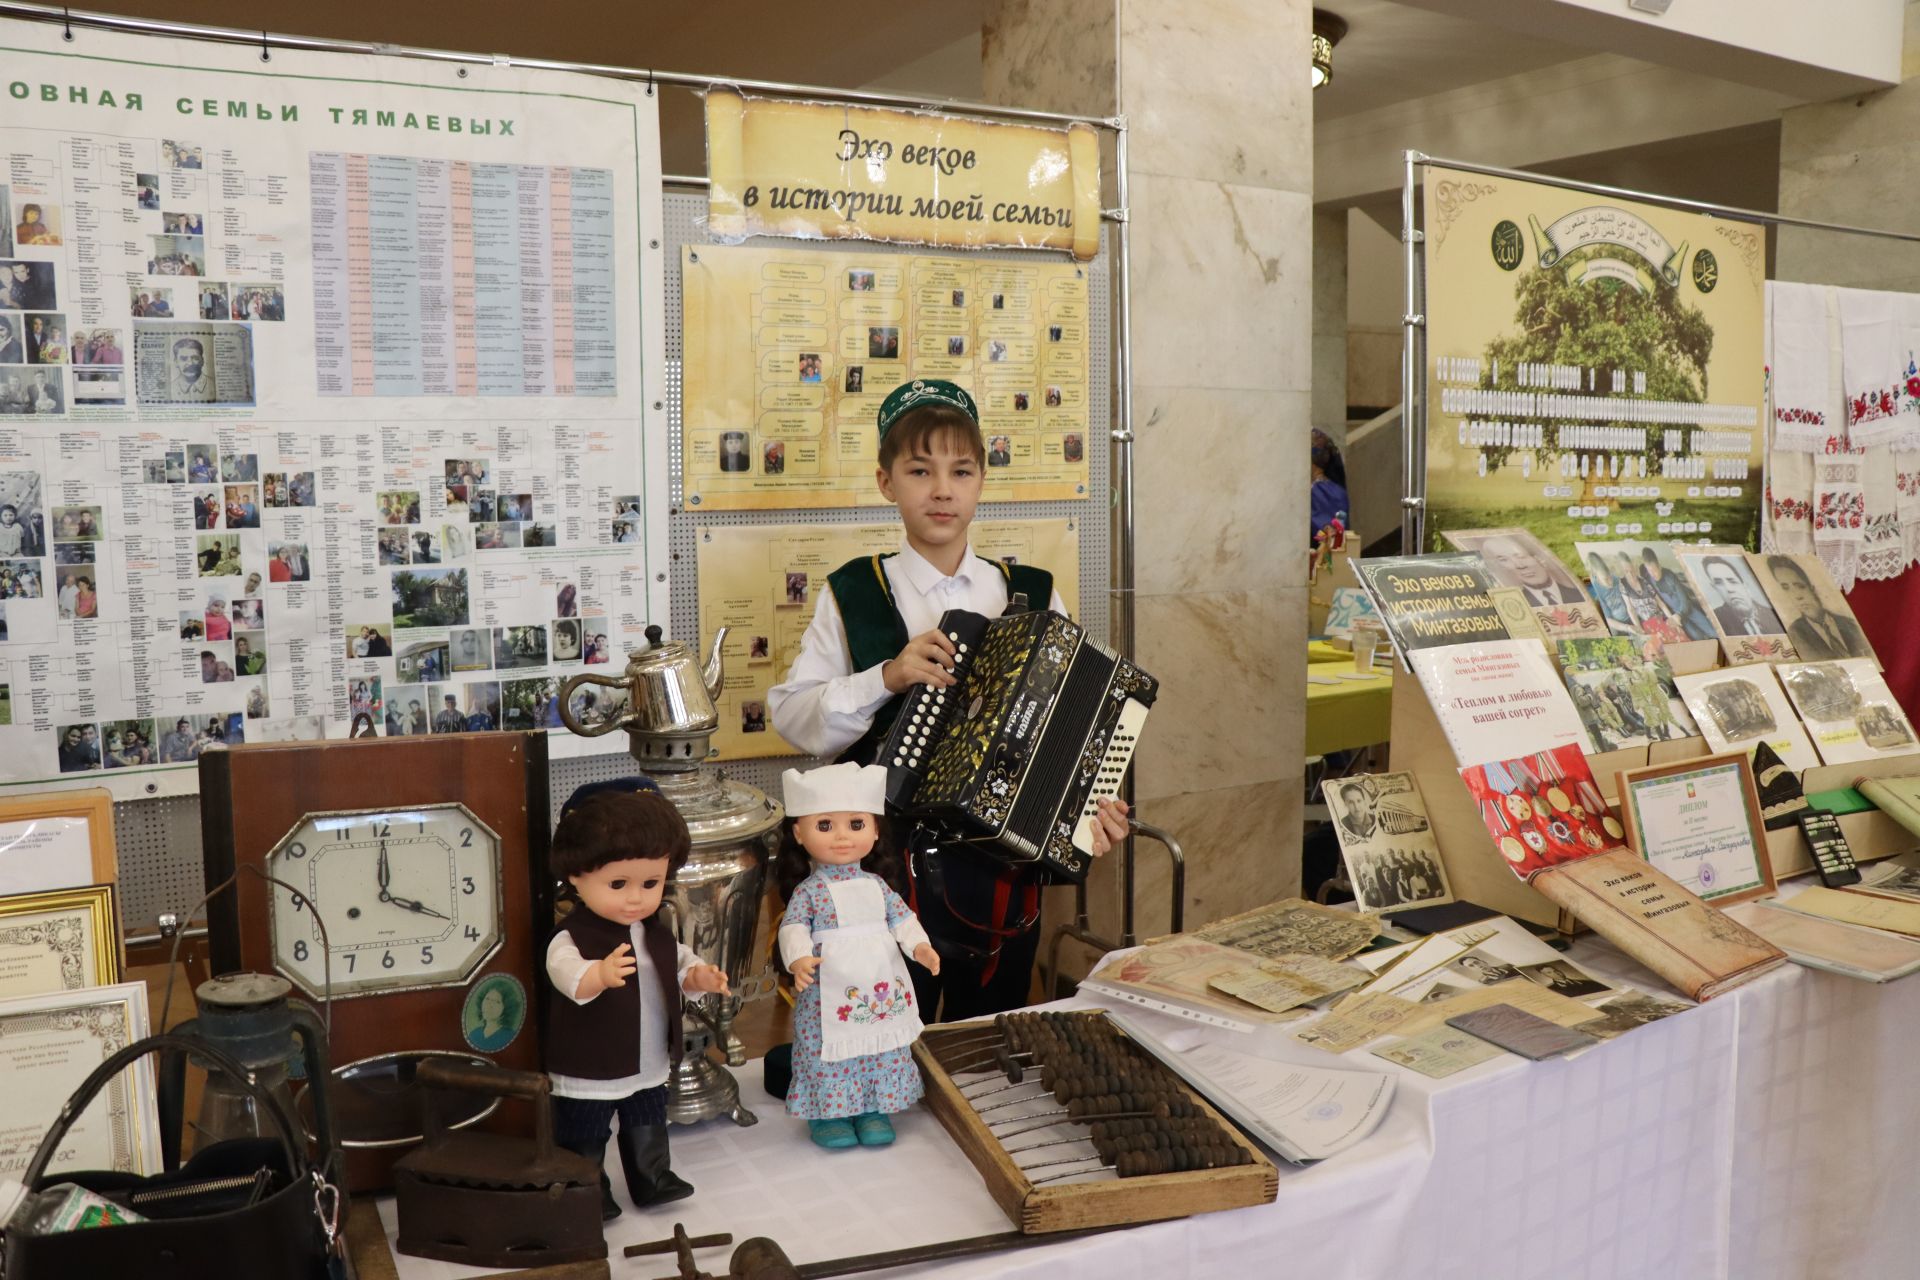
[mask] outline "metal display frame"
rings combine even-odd
[[[1082,605],[1092,631],[1123,655],[1132,656],[1135,641],[1132,344],[1130,289],[1128,130],[1125,115],[1088,116],[955,100],[598,64],[392,45],[124,16],[0,0],[0,16],[61,26],[69,43],[80,28],[257,47],[268,64],[275,48],[414,59],[458,66],[501,66],[577,73],[630,81],[700,93],[718,88],[812,100],[1052,125],[1085,124],[1113,136],[1115,208],[1102,208],[1102,251],[1086,265],[1090,276],[1109,276],[1111,378],[1106,387],[1109,447],[1104,467],[1092,452],[1087,495],[1072,503],[996,503],[989,516],[1059,516],[1061,506],[1074,508],[1082,530]],[[116,803],[123,927],[128,944],[156,943],[153,922],[201,896],[198,794]],[[799,511],[825,524],[873,521],[875,508],[686,513],[680,505],[680,364],[670,357],[667,372],[670,445],[669,562],[687,566],[671,578],[670,620],[674,634],[692,636],[698,625],[695,524],[790,523]],[[1101,939],[1090,928],[1086,887],[1077,888],[1075,920],[1055,930],[1054,949],[1064,936],[1105,951],[1135,943],[1133,840],[1118,849],[1121,870],[1120,939]],[[626,755],[614,754],[553,762],[556,804],[578,783],[627,772],[632,766]],[[961,253],[992,258],[1065,255],[1044,250],[965,250],[831,240],[834,252]],[[706,179],[666,176],[668,233],[697,229],[700,212],[687,209],[688,191],[704,190]],[[1099,565],[1084,553],[1105,497],[1109,511],[1105,544],[1109,565],[1103,610],[1085,608],[1088,596],[1098,600]],[[735,762],[729,771],[766,789],[795,758]],[[1176,843],[1150,828],[1141,829],[1164,843],[1174,863],[1173,914],[1177,929],[1183,906],[1182,856]],[[671,253],[669,310],[679,283],[679,254]],[[1094,385],[1088,427],[1096,421],[1100,390]],[[1135,792],[1130,769],[1121,792],[1130,802]],[[794,244],[786,239],[752,238],[745,244]],[[670,325],[670,352],[679,346],[680,325]],[[1089,288],[1096,324],[1101,309]]]
[[[1533,172],[1435,156],[1410,149],[1403,152],[1404,172],[1401,202],[1404,285],[1402,383],[1403,427],[1402,554],[1418,554],[1424,546],[1426,511],[1426,468],[1427,406],[1424,399],[1426,351],[1424,228],[1420,223],[1419,170],[1436,167],[1636,201],[1714,217],[1760,224],[1764,230],[1788,227],[1920,244],[1920,234],[1818,220],[1736,207]]]

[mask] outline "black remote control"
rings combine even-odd
[[[1833,814],[1823,811],[1807,811],[1796,816],[1812,853],[1813,863],[1824,885],[1835,888],[1859,883],[1862,877],[1837,818]]]

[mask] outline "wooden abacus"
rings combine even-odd
[[[1185,1081],[1136,1044],[1102,1012],[1025,1012],[1000,1015],[991,1021],[930,1027],[913,1046],[933,1112],[982,1176],[990,1193],[1023,1234],[1147,1222],[1271,1202],[1277,1194],[1278,1172],[1262,1152]],[[1040,1110],[1008,1115],[1006,1108],[1028,1102]],[[1049,1148],[1037,1161],[1025,1154]]]

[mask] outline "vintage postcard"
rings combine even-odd
[[[1712,751],[1716,753],[1751,750],[1757,743],[1766,742],[1788,768],[1800,773],[1821,763],[1800,721],[1793,712],[1771,668],[1759,665],[1677,676],[1675,683]]]
[[[1230,947],[1272,960],[1294,955],[1312,955],[1331,960],[1341,960],[1364,949],[1379,932],[1379,922],[1375,916],[1321,906],[1300,898],[1291,898],[1211,923],[1181,936]]]
[[[1365,970],[1324,960],[1318,957],[1301,955],[1260,962],[1254,971],[1219,974],[1209,980],[1210,987],[1273,1012],[1281,1012],[1317,1002],[1360,985],[1369,977]]]
[[[1825,764],[1849,763],[1887,755],[1905,754],[1916,750],[1913,729],[1871,658],[1776,665],[1775,672],[1804,722],[1808,734]]]
[[[1504,1050],[1479,1038],[1451,1027],[1442,1026],[1420,1034],[1390,1041],[1373,1049],[1374,1055],[1434,1079],[1444,1078],[1467,1068],[1501,1056]]]
[[[1403,1023],[1419,1014],[1421,1008],[1411,1002],[1387,995],[1363,996],[1343,1008],[1323,1015],[1293,1033],[1294,1039],[1335,1054],[1342,1054],[1398,1030]]]

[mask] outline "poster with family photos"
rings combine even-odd
[[[550,729],[554,757],[620,752],[620,736],[586,740],[560,728],[558,689],[571,673],[605,669],[668,611],[664,308],[658,154],[657,100],[643,85],[504,65],[476,67],[456,88],[401,58],[276,48],[267,80],[257,51],[99,30],[72,44],[57,25],[9,23],[9,75],[49,91],[14,97],[0,125],[0,515],[0,789],[104,785],[122,800],[192,793],[204,754],[246,743],[381,734]],[[410,128],[404,155],[336,118],[346,101],[361,113],[415,122],[512,121],[516,132]],[[589,724],[618,715],[618,694],[601,689],[575,706]],[[180,113],[171,104],[244,101],[258,110]]]
[[[1389,912],[1453,901],[1453,895],[1426,810],[1412,773],[1357,775],[1323,783],[1322,794],[1330,812],[1358,909],[1364,912]]]

